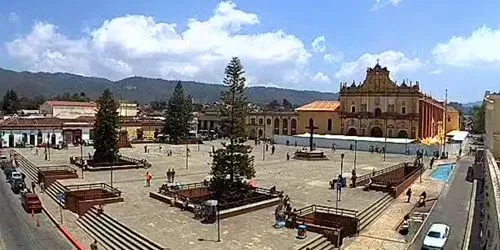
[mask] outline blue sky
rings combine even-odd
[[[333,0],[314,1],[256,0],[224,2],[210,0],[114,1],[28,1],[0,0],[0,67],[16,70],[57,72],[61,71],[109,78],[115,80],[135,75],[218,83],[222,81],[224,68],[231,56],[239,56],[246,68],[249,85],[260,85],[336,92],[340,82],[363,81],[366,67],[374,65],[379,58],[380,64],[389,68],[392,79],[400,82],[404,79],[419,81],[422,89],[439,99],[444,99],[444,89],[448,88],[449,100],[464,102],[481,100],[485,90],[500,91],[500,1],[402,0]]]

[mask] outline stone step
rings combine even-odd
[[[98,233],[106,235],[112,242],[115,245],[121,249],[141,249],[136,246],[132,244],[128,241],[129,240],[118,233],[113,229],[113,227],[108,224],[98,216],[92,213],[86,213],[84,216],[97,230]]]
[[[325,240],[325,241],[321,243],[323,244],[318,245],[311,249],[318,250],[329,249],[333,246],[331,242],[327,240]]]
[[[323,240],[324,236],[320,234],[313,238],[308,241],[297,248],[295,249],[298,250],[304,250],[308,248],[312,245]]]
[[[143,236],[136,232],[130,229],[124,225],[108,215],[104,213],[103,213],[98,217],[100,218],[108,223],[118,231],[125,236],[130,239],[134,240],[137,243],[135,244],[142,247],[139,249],[152,249],[150,250],[158,249],[162,249],[162,247]],[[97,215],[97,211],[95,207],[93,207],[86,213],[91,213],[95,215]]]
[[[98,244],[108,250],[121,249],[119,248],[118,248],[107,240],[103,234],[97,233],[98,231],[95,230],[84,217],[84,215],[77,220],[75,221],[77,225],[91,237],[99,242],[98,243]]]
[[[358,228],[359,232],[363,230],[379,217],[380,215],[388,206],[394,199],[391,195],[387,195],[378,201],[376,205],[372,207],[369,211],[364,212],[360,218],[360,222]]]
[[[314,242],[314,244],[308,245],[309,249],[320,249],[319,247],[325,244],[329,244],[329,243],[326,237],[322,236],[319,240]]]

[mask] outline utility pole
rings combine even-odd
[[[263,147],[263,162],[265,159],[265,147],[267,142],[266,141],[266,130],[267,122],[265,114],[264,117],[264,138],[263,142],[264,140]]]
[[[447,133],[446,129],[447,121],[447,89],[445,89],[445,95],[444,112],[444,120],[443,124],[444,124],[443,128],[444,138],[443,149],[443,153],[447,154],[446,153],[446,145],[447,137],[446,139]]]

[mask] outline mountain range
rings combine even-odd
[[[131,101],[135,101],[146,104],[154,100],[167,99],[171,96],[175,85],[179,81],[173,80],[169,80],[138,77],[131,77],[116,81],[112,81],[104,78],[90,77],[67,73],[25,72],[17,72],[0,68],[0,95],[2,96],[9,89],[14,89],[18,95],[30,98],[38,96],[43,96],[47,97],[54,96],[67,92],[72,93],[77,93],[84,92],[88,97],[95,98],[99,96],[105,88],[109,88],[114,94],[116,98]],[[338,94],[313,91],[285,89],[272,87],[257,87],[247,87],[247,97],[250,102],[261,104],[266,104],[274,100],[279,100],[286,99],[294,105],[300,105],[317,100],[338,100]],[[212,102],[220,100],[220,94],[226,87],[221,84],[212,84],[190,81],[181,81],[185,92],[193,97],[197,103],[201,103]]]

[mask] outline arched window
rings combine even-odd
[[[296,119],[291,119],[291,135],[295,135],[297,132],[297,123]]]
[[[280,135],[279,134],[280,124],[280,120],[279,118],[275,118],[274,121],[274,134]]]
[[[284,135],[288,135],[288,121],[286,118],[282,120],[282,134]]]
[[[380,108],[376,108],[375,111],[375,117],[381,117],[381,113],[382,113]]]
[[[264,121],[261,117],[259,120],[259,125],[263,125],[264,123]]]

